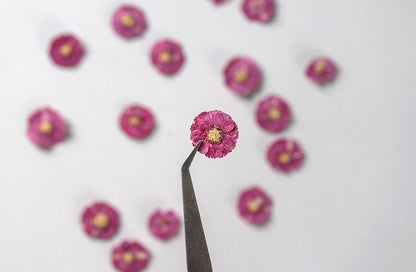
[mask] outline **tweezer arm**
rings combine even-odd
[[[181,168],[182,176],[182,186],[183,200],[184,218],[185,232],[186,252],[188,272],[212,272],[212,267],[203,228],[200,216],[195,194],[189,169],[195,155],[202,142],[198,142],[194,149],[185,161]]]

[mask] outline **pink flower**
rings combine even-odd
[[[167,211],[155,210],[151,215],[149,219],[148,224],[149,229],[154,236],[163,240],[167,240],[178,233],[180,222],[179,218],[174,211],[169,210]]]
[[[238,208],[240,216],[252,224],[257,225],[263,224],[269,220],[271,212],[272,201],[270,197],[260,188],[255,186],[242,191],[238,199]]]
[[[298,168],[302,165],[304,157],[304,153],[300,146],[295,140],[287,139],[280,139],[272,143],[272,145],[268,148],[267,155],[268,160],[271,166],[277,170],[283,172],[288,173]]]
[[[112,262],[114,266],[118,271],[123,272],[137,272],[142,270],[147,267],[148,263],[150,259],[150,254],[148,250],[143,246],[139,243],[135,241],[123,241],[115,247],[112,252]]]
[[[238,135],[238,128],[236,124],[230,116],[221,111],[215,110],[201,113],[194,119],[194,123],[191,126],[191,140],[194,146],[200,141],[203,141],[198,151],[210,158],[219,158],[224,156],[230,152],[235,148]]]
[[[146,29],[147,25],[143,12],[139,8],[129,5],[123,5],[116,10],[113,15],[112,20],[112,25],[114,30],[121,36],[127,39],[135,38],[141,36]]]
[[[60,114],[54,110],[48,107],[44,107],[37,110],[31,114],[28,120],[27,135],[32,142],[42,148],[47,149],[51,148],[55,144],[62,141],[66,138],[67,134],[67,128],[66,124],[64,120]]]
[[[243,11],[248,19],[262,23],[264,23],[268,22],[273,18],[275,11],[275,4],[274,0],[244,0],[242,6]]]
[[[210,1],[216,4],[221,4],[228,1],[229,0],[212,0]]]
[[[150,110],[144,107],[139,105],[134,104],[126,107],[123,111],[119,119],[119,123],[122,130],[129,136],[136,139],[142,139],[148,136],[154,129],[155,123],[153,115]]]
[[[282,130],[287,127],[291,120],[291,114],[290,109],[286,102],[277,96],[273,95],[270,95],[260,101],[257,106],[256,113],[256,119],[258,124],[264,129],[271,132],[277,132]]]
[[[337,68],[334,63],[333,61],[326,57],[318,57],[314,59],[313,59],[307,67],[306,71],[305,72],[306,76],[314,82],[321,85],[327,83],[331,81],[335,78],[337,72]]]
[[[225,84],[236,94],[242,96],[247,96],[251,94],[259,88],[261,81],[261,72],[257,64],[252,60],[246,57],[237,57],[230,60],[227,64],[223,72],[224,80]]]
[[[184,55],[181,47],[178,43],[171,40],[165,39],[166,40],[159,41],[152,47],[151,54],[151,60],[153,64],[156,68],[158,70],[162,73],[166,75],[172,75],[178,72],[182,66],[184,62]]]
[[[85,233],[92,238],[98,239],[105,240],[112,238],[117,232],[119,227],[119,216],[117,211],[113,207],[106,203],[102,202],[95,202],[85,208],[82,214],[81,219],[82,225]]]
[[[50,45],[49,52],[50,56],[55,64],[64,67],[72,67],[77,66],[83,56],[84,52],[83,46],[80,42],[75,36],[71,35],[61,35],[54,38]]]

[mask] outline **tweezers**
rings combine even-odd
[[[195,194],[189,169],[195,155],[201,144],[200,140],[183,164],[181,169],[182,177],[183,210],[184,212],[185,239],[186,247],[187,271],[190,272],[212,272],[212,267],[208,249],[197,203]]]

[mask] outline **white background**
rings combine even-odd
[[[189,127],[194,117],[203,110],[220,109],[230,114],[239,125],[240,135],[236,149],[225,158],[216,160],[197,155],[192,172],[215,271],[356,272],[415,271],[414,253],[416,249],[415,188],[415,89],[416,39],[414,30],[416,2],[411,0],[337,0],[279,0],[277,20],[267,26],[247,22],[240,10],[240,1],[234,0],[223,6],[214,6],[207,0],[153,0],[131,1],[144,9],[150,27],[142,38],[128,42],[114,35],[109,23],[112,12],[121,1],[0,0],[0,272],[39,271],[113,271],[109,259],[110,249],[123,238],[137,238],[150,249],[154,257],[146,271],[185,271],[184,234],[166,243],[151,238],[146,228],[147,215],[156,207],[173,208],[182,215],[179,167],[192,148],[189,139]],[[71,125],[71,138],[49,152],[41,152],[29,142],[25,134],[27,115],[42,105],[50,105],[61,112]],[[251,99],[240,99],[223,86],[221,72],[224,63],[233,55],[246,55],[256,59],[263,69],[265,79],[261,91]],[[104,199],[114,204],[122,214],[122,226],[117,237],[109,242],[94,242],[85,237],[79,225],[79,215],[84,206],[94,199]],[[273,219],[267,226],[260,228],[251,227],[239,219],[235,208],[238,191],[252,184],[261,185],[274,198]],[[290,102],[294,115],[294,122],[283,134],[274,135],[261,131],[254,122],[253,112],[257,101],[269,93],[277,93]],[[303,168],[288,176],[273,171],[266,163],[264,153],[268,145],[280,136],[296,137],[308,155]],[[145,142],[133,142],[119,131],[116,118],[125,104],[138,102],[153,108],[158,124],[155,133]],[[62,70],[52,65],[46,53],[50,38],[61,31],[76,33],[89,51],[77,70]],[[149,63],[148,51],[155,41],[167,37],[174,38],[183,44],[187,59],[180,75],[167,79],[157,73]],[[324,88],[317,88],[303,76],[303,69],[308,60],[316,54],[329,54],[338,64],[341,72],[335,83]]]

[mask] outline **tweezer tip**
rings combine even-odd
[[[187,170],[189,169],[195,155],[197,151],[202,143],[202,140],[197,143],[192,151],[185,161],[182,166],[182,172],[183,170]]]

